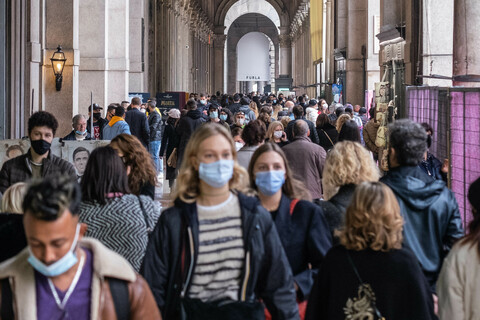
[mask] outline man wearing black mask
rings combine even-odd
[[[93,129],[94,133],[92,135],[91,128],[91,112],[92,106],[89,106],[88,113],[90,117],[87,121],[87,130],[90,135],[91,135],[93,140],[102,140],[103,138],[103,130],[104,126],[109,122],[106,119],[102,118],[102,111],[100,111],[104,109],[97,104],[95,102],[93,105]]]
[[[58,127],[58,122],[52,114],[44,111],[40,111],[33,114],[28,121],[28,136],[31,142],[31,146],[28,152],[25,154],[9,160],[3,164],[0,174],[0,192],[3,194],[8,187],[18,182],[24,182],[33,178],[40,178],[58,174],[68,175],[75,179],[77,175],[72,164],[50,153],[50,149],[55,133]]]

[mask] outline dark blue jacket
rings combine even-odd
[[[443,260],[450,250],[455,240],[461,238],[464,234],[461,217],[455,197],[452,191],[448,189],[442,180],[434,180],[423,172],[418,166],[406,166],[392,169],[380,180],[392,189],[399,203],[401,212],[404,219],[404,245],[413,251],[420,263],[423,271],[433,290],[441,268]]]
[[[324,218],[321,209],[317,206],[310,202],[301,200],[297,202],[293,210],[292,215],[290,215],[290,208],[292,200],[283,194],[277,211],[272,213],[275,224],[294,276],[294,280],[299,288],[298,295],[299,300],[307,300],[314,282],[314,279],[325,256],[332,245],[332,241],[327,223]]]
[[[75,130],[72,130],[68,135],[61,139],[63,140],[72,141],[76,141],[76,139]],[[91,140],[91,136],[89,132],[87,130],[86,136],[84,140]]]
[[[293,276],[274,224],[269,214],[259,203],[257,199],[246,196],[238,193],[242,216],[243,236],[246,256],[245,261],[245,268],[242,273],[241,286],[239,296],[246,302],[252,304],[261,298],[274,319],[299,319],[293,283]],[[144,263],[141,272],[151,289],[164,319],[181,319],[181,295],[187,297],[191,279],[191,274],[195,268],[199,243],[199,229],[196,203],[187,204],[177,199],[174,206],[163,212],[147,246]]]
[[[141,142],[144,146],[148,148],[149,140],[149,135],[150,133],[148,121],[146,115],[137,109],[132,107],[132,110],[128,111],[125,116],[125,120],[128,124],[130,128],[131,134],[137,137]]]

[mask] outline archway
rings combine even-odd
[[[227,44],[225,54],[226,65],[225,74],[227,92],[231,93],[239,91],[239,84],[237,80],[237,45],[241,38],[250,33],[255,32],[259,32],[265,35],[271,43],[269,51],[272,60],[271,65],[272,69],[271,76],[272,83],[277,76],[278,78],[279,64],[279,39],[278,30],[273,21],[263,15],[256,13],[249,13],[237,18],[232,24],[227,36]]]

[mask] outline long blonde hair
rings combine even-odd
[[[258,108],[256,102],[252,101],[251,103],[250,101],[249,107],[254,113],[255,114],[255,118],[258,118],[259,114]]]
[[[373,182],[378,181],[380,176],[379,171],[369,152],[359,143],[350,141],[343,141],[338,143],[328,152],[324,168],[322,179],[324,200],[329,200],[336,194],[341,186],[349,184],[358,184],[365,181]]]
[[[274,133],[277,126],[281,126],[282,130],[284,130],[284,128],[283,124],[279,121],[274,121],[269,125],[266,136],[266,139],[269,139],[269,141],[274,142]]]
[[[403,220],[400,213],[400,208],[396,198],[392,191],[384,184],[380,182],[363,182],[356,187],[350,206],[346,209],[345,226],[342,230],[336,232],[341,244],[350,250],[363,250],[369,248],[376,251],[388,251],[401,248],[403,239],[402,233],[403,225]]]
[[[198,170],[195,168],[194,159],[199,153],[199,148],[202,142],[212,136],[219,135],[223,136],[229,143],[234,161],[235,162],[233,176],[229,182],[229,188],[244,192],[247,190],[248,182],[248,175],[245,169],[238,164],[236,159],[237,157],[236,149],[232,138],[230,134],[224,126],[214,123],[206,123],[196,130],[191,137],[186,147],[182,163],[177,180],[177,188],[174,193],[173,199],[178,198],[184,202],[189,203],[195,202],[200,193],[200,182]]]
[[[337,119],[336,124],[336,129],[340,134],[341,129],[345,122],[348,122],[346,121],[351,120],[351,118],[349,114],[343,114]]]

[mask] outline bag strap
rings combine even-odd
[[[334,145],[334,144],[330,137],[329,136],[326,132],[325,130],[321,129],[323,133],[327,136],[328,139],[331,143],[333,147]]]
[[[11,288],[9,280],[9,278],[6,278],[1,280],[1,303],[0,318],[3,320],[13,320],[14,318],[13,303],[13,297]]]
[[[364,283],[360,276],[356,267],[348,251],[346,251],[347,258],[354,271],[355,274],[358,280],[361,284],[362,285],[364,285]],[[375,311],[375,313],[378,318],[378,319],[385,320],[381,313],[377,307],[375,302],[373,302],[373,307]]]
[[[292,200],[290,204],[290,210],[289,212],[291,217],[293,214],[293,212],[297,203],[299,202],[299,199],[292,199]]]
[[[118,320],[128,320],[130,315],[130,307],[129,296],[128,285],[127,281],[122,280],[114,278],[108,278],[108,281],[117,317]]]
[[[142,202],[140,196],[137,196],[139,201],[140,205],[144,218],[146,225],[147,232],[150,233],[152,231],[150,227],[150,223],[149,223],[147,214],[145,210]]]

